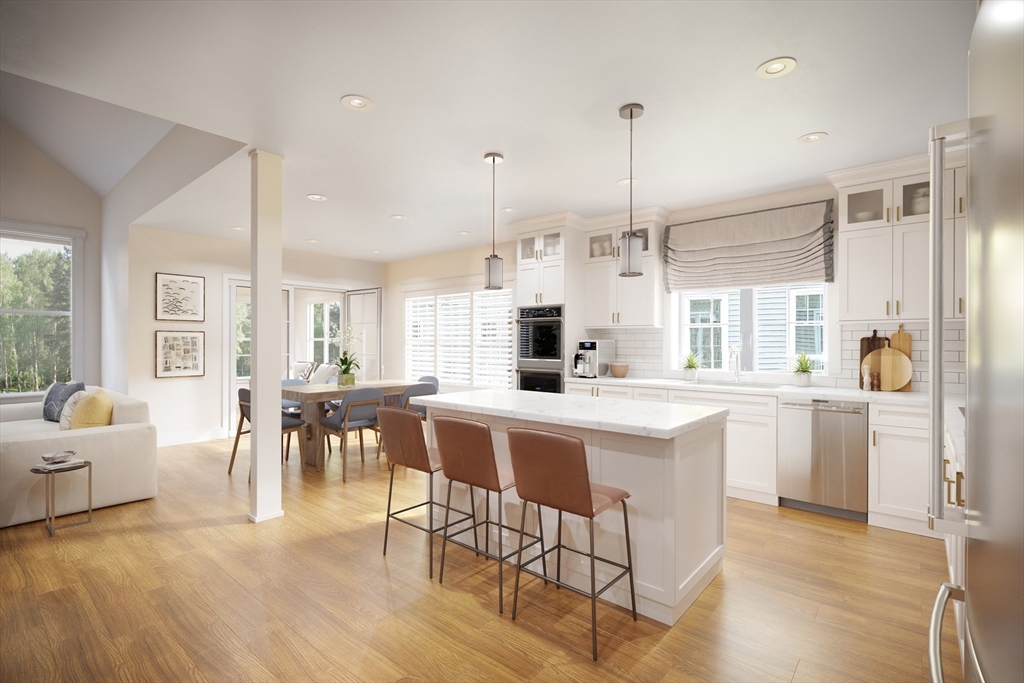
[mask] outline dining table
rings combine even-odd
[[[333,401],[341,401],[347,393],[358,389],[369,388],[378,388],[386,396],[400,396],[409,387],[418,383],[402,380],[371,380],[357,382],[352,385],[326,384],[313,384],[281,387],[282,398],[300,403],[300,417],[306,424],[305,428],[299,430],[299,442],[304,472],[307,465],[318,469],[324,445],[323,430],[319,420],[326,416],[325,403]]]

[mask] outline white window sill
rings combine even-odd
[[[23,393],[12,393],[0,394],[0,404],[15,404],[41,402],[44,397],[46,392],[27,392]]]

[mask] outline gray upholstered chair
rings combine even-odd
[[[377,440],[377,456],[379,460],[381,449],[381,441],[376,414],[377,408],[383,406],[384,396],[381,389],[368,387],[349,391],[344,397],[333,414],[320,420],[325,435],[337,435],[341,441],[341,454],[343,465],[343,482],[347,481],[347,435],[350,430],[356,429],[359,435],[361,463],[365,461],[363,430],[369,428],[375,432]],[[323,450],[318,463],[318,470],[323,467]]]
[[[432,376],[421,376],[417,381],[421,383],[426,382],[432,384],[439,392],[439,378]]]
[[[285,399],[282,399],[282,409],[286,411],[297,411],[301,409],[301,403],[297,401]],[[297,386],[307,385],[308,383],[302,379],[286,379],[282,381],[282,387]]]
[[[401,396],[397,407],[416,412],[420,415],[422,420],[426,420],[426,407],[419,405],[411,405],[410,400],[412,397],[434,395],[438,393],[438,388],[434,385],[428,382],[422,382],[407,387]]]
[[[251,390],[246,388],[238,388],[239,405],[239,420],[231,456],[229,463],[228,474],[231,475],[241,434],[249,434],[252,429],[242,429],[246,420],[252,425],[251,414]],[[287,440],[282,443],[282,452],[281,459],[282,465],[289,457],[291,434],[302,428],[306,424],[302,419],[288,415],[282,412],[282,440],[287,434]]]

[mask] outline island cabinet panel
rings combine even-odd
[[[638,613],[666,624],[673,625],[721,570],[725,549],[725,470],[726,424],[723,413],[712,408],[644,404],[642,408],[628,400],[563,395],[521,396],[521,392],[480,391],[420,398],[428,411],[428,444],[436,446],[432,425],[438,414],[466,417],[490,424],[497,461],[510,462],[506,430],[513,425],[578,436],[586,447],[590,478],[594,482],[627,490],[631,495],[626,501]],[[621,504],[600,514],[594,521],[596,554],[616,562],[626,564],[626,543]],[[562,580],[585,591],[590,587],[589,560],[563,551]],[[562,525],[563,544],[582,550],[589,548],[588,520],[564,513]],[[514,528],[519,526],[522,504],[513,487],[502,495],[501,517]],[[624,579],[603,594],[602,598],[628,609],[630,602],[628,581]],[[544,541],[550,548],[556,537],[556,511],[544,508],[542,515]],[[470,504],[467,486],[453,484],[452,506],[467,511]],[[433,500],[443,502],[448,483],[440,472],[434,478]],[[618,570],[598,563],[597,575],[599,587],[615,576]],[[535,505],[527,508],[526,532],[537,533],[538,523]],[[477,520],[485,515],[486,496],[477,491],[475,500]],[[501,537],[502,547],[511,548],[519,542],[513,531]],[[490,494],[490,519],[496,520],[498,512],[496,494]],[[558,422],[589,421],[593,428]],[[554,556],[547,557],[549,574],[554,575]],[[448,553],[473,551],[449,545]],[[523,551],[528,558],[540,551],[536,547]],[[518,402],[522,410],[496,404]],[[442,520],[443,510],[434,510],[436,522]],[[515,558],[510,559],[506,571],[514,571]],[[507,609],[512,599],[510,591],[506,591]],[[491,536],[492,552],[499,537]],[[530,566],[540,572],[540,562]]]

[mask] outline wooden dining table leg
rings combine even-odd
[[[319,454],[323,439],[321,427],[319,421],[321,410],[321,404],[317,402],[303,402],[301,406],[301,419],[305,422],[307,427],[301,430],[300,451],[304,466],[310,466],[317,468],[319,464]]]

